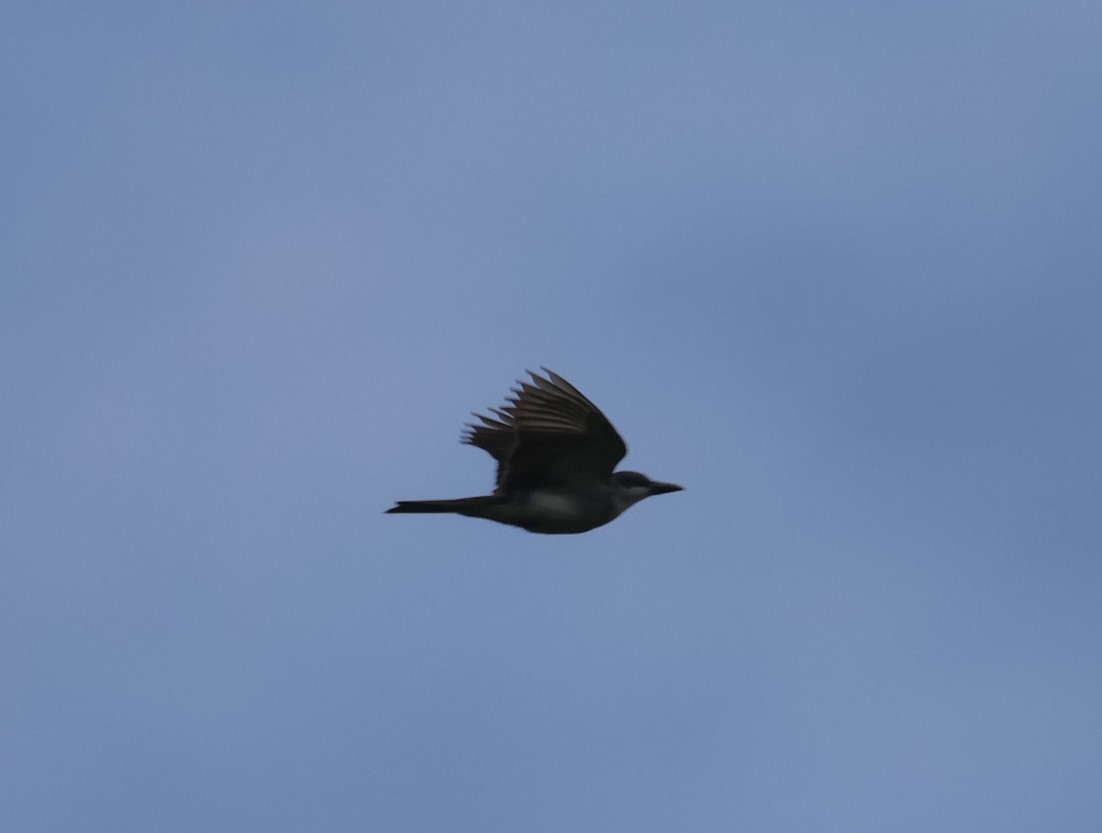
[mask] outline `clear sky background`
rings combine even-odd
[[[1102,5],[1085,2],[372,2],[11,3],[0,16],[0,338],[3,438],[0,466],[0,828],[6,831],[450,831],[1057,832],[1102,830],[1102,394]],[[585,536],[541,536],[468,518],[382,515],[393,500],[477,495],[492,486],[492,460],[457,441],[469,411],[497,405],[526,366],[557,370],[600,405],[629,442],[627,467],[686,485]]]

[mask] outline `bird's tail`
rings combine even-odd
[[[387,510],[386,513],[439,513],[480,514],[481,510],[500,504],[503,499],[498,496],[480,496],[467,498],[436,500],[410,501],[400,501],[393,507]]]

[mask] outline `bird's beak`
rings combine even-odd
[[[656,482],[652,481],[650,491],[651,496],[652,495],[669,493],[684,490],[682,486],[670,483]]]

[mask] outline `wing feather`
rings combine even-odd
[[[543,368],[546,378],[530,371],[531,381],[519,381],[501,409],[490,409],[493,417],[474,413],[480,424],[469,424],[461,441],[487,451],[498,463],[497,492],[551,485],[588,485],[605,481],[627,451],[625,443],[603,413],[574,386],[547,368]]]

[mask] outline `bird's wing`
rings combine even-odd
[[[498,461],[497,491],[505,491],[551,485],[588,485],[606,481],[614,468],[627,452],[625,443],[601,411],[566,380],[544,367],[547,379],[531,372],[532,382],[520,382],[503,408],[492,410],[495,417],[477,416],[481,425],[470,425],[463,441],[486,450]]]
[[[498,409],[490,409],[496,418],[474,413],[473,416],[480,420],[481,424],[469,423],[461,439],[463,443],[472,445],[488,452],[498,463],[496,486],[500,487],[504,479],[508,461],[517,439],[515,420],[510,414]]]

